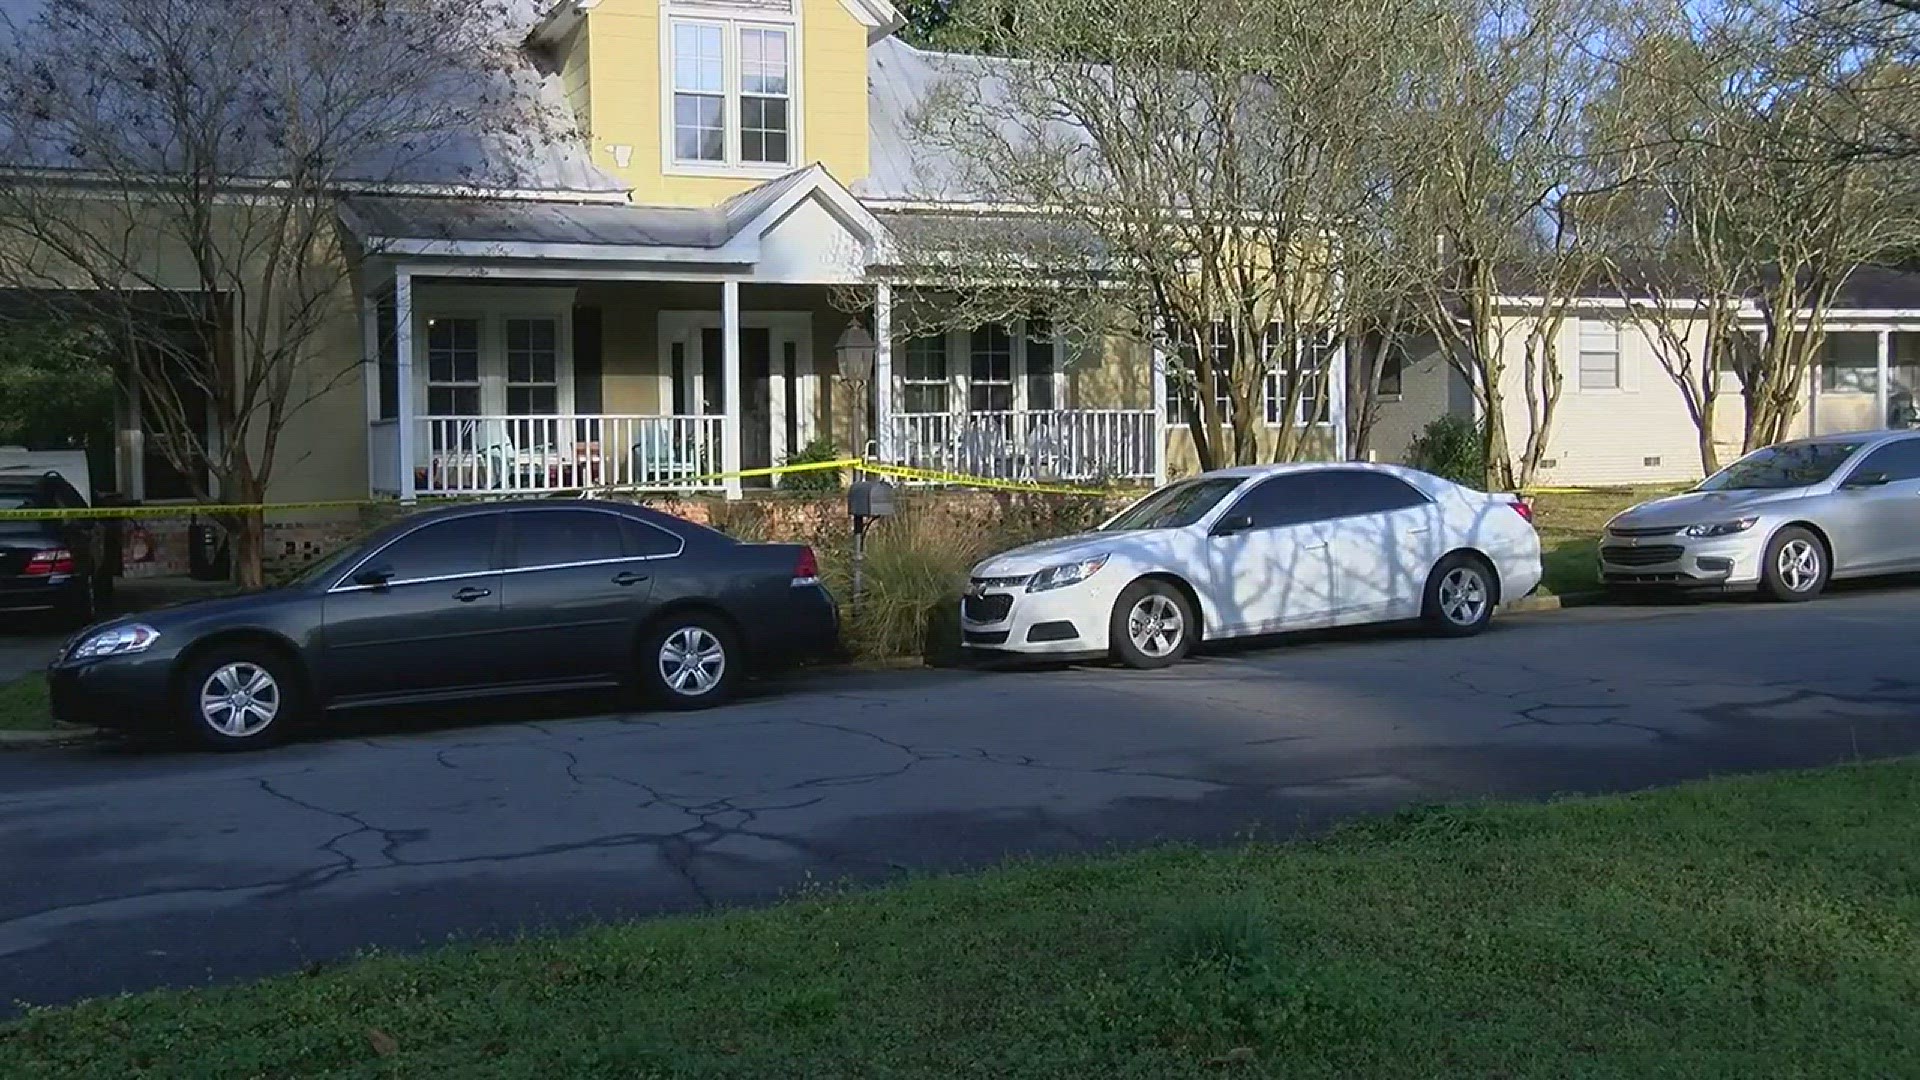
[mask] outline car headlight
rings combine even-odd
[[[144,652],[156,642],[160,633],[142,623],[111,628],[89,636],[73,649],[70,658],[74,660],[93,659]]]
[[[1705,524],[1699,524],[1688,527],[1685,531],[1686,536],[1696,538],[1718,537],[1742,533],[1752,528],[1758,520],[1755,516],[1736,520]]]
[[[1100,570],[1108,560],[1108,554],[1104,553],[1076,562],[1047,567],[1034,574],[1030,580],[1027,589],[1029,593],[1061,588],[1082,582]]]

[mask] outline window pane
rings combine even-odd
[[[720,26],[683,23],[675,23],[674,28],[674,67],[675,89],[720,93],[724,88],[724,40]]]
[[[904,369],[905,376],[909,381],[930,380],[946,380],[948,375],[945,337],[931,336],[912,339],[906,344]]]
[[[786,158],[787,102],[783,99],[743,97],[741,101],[742,127],[742,160],[760,162],[784,162]]]
[[[572,563],[619,559],[625,556],[619,518],[610,514],[588,511],[543,511],[511,514],[515,539],[515,567],[526,568]]]
[[[724,100],[719,97],[678,93],[675,97],[675,154],[680,160],[724,161],[724,129],[723,124]]]
[[[908,384],[905,389],[904,401],[905,411],[909,414],[945,414],[948,410],[948,387],[944,384]]]
[[[1891,483],[1920,479],[1920,440],[1909,439],[1879,448],[1866,457],[1851,475],[1861,475],[1869,473],[1883,473]]]
[[[491,567],[496,515],[484,515],[431,524],[406,535],[374,557],[369,565],[390,568],[396,583],[422,578],[484,572]]]
[[[644,557],[674,555],[683,548],[680,539],[661,529],[623,517],[621,526],[626,538],[626,550],[628,555]]]
[[[552,387],[509,387],[507,391],[508,414],[520,416],[555,415],[558,411],[557,390]]]
[[[1228,513],[1250,515],[1256,528],[1268,528],[1322,520],[1335,515],[1330,511],[1329,496],[1318,473],[1304,473],[1277,477],[1261,484],[1241,499]]]
[[[785,95],[788,91],[787,35],[783,30],[748,28],[741,31],[740,67],[743,93]]]
[[[1386,354],[1382,359],[1377,389],[1379,395],[1400,395],[1402,391],[1402,381],[1405,358],[1402,350],[1398,345],[1389,348]]]
[[[1425,504],[1428,498],[1402,480],[1382,473],[1355,471],[1334,471],[1324,475],[1328,497],[1327,506],[1329,511],[1340,515],[1351,516],[1390,512]]]
[[[971,374],[974,381],[1009,381],[1011,376],[1012,340],[1003,326],[991,325],[975,329],[971,335]]]
[[[1619,358],[1617,353],[1604,353],[1598,354],[1582,352],[1579,359],[1579,384],[1582,389],[1617,389],[1619,385]]]

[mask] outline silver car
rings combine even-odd
[[[1653,586],[1755,588],[1780,601],[1799,601],[1817,597],[1831,580],[1920,570],[1920,431],[1883,431],[1824,436],[1780,444],[1751,453],[1712,476],[1690,492],[1634,506],[1608,522],[1600,550],[1600,578],[1609,589]]]

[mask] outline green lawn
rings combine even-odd
[[[27,676],[11,683],[0,683],[0,731],[48,730],[53,727],[49,706],[46,684],[43,677],[37,674]]]
[[[1641,488],[1600,488],[1540,494],[1534,498],[1535,523],[1541,539],[1544,576],[1541,592],[1563,596],[1598,590],[1596,561],[1599,537],[1607,520],[1632,505],[1675,492],[1675,487],[1649,487]]]
[[[1184,849],[1017,867],[857,894],[825,893],[765,911],[666,920],[498,947],[460,947],[417,958],[379,957],[239,988],[143,996],[39,1014],[0,1033],[0,1075],[11,1077],[249,1076],[566,1077],[1282,1077],[1545,1076],[1700,1077],[1913,1075],[1920,1038],[1920,764],[1904,762],[1706,783],[1629,797],[1411,812],[1299,845],[1252,844],[1211,852]]]

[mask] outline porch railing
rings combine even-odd
[[[543,416],[478,416],[430,416],[416,418],[415,489],[422,496],[549,492],[608,488],[718,490],[724,483],[710,477],[723,471],[724,416],[557,415]]]
[[[1061,410],[1057,411],[953,414],[895,414],[893,445],[902,465],[1010,480],[1152,480],[1156,474],[1156,428],[1153,410]]]

